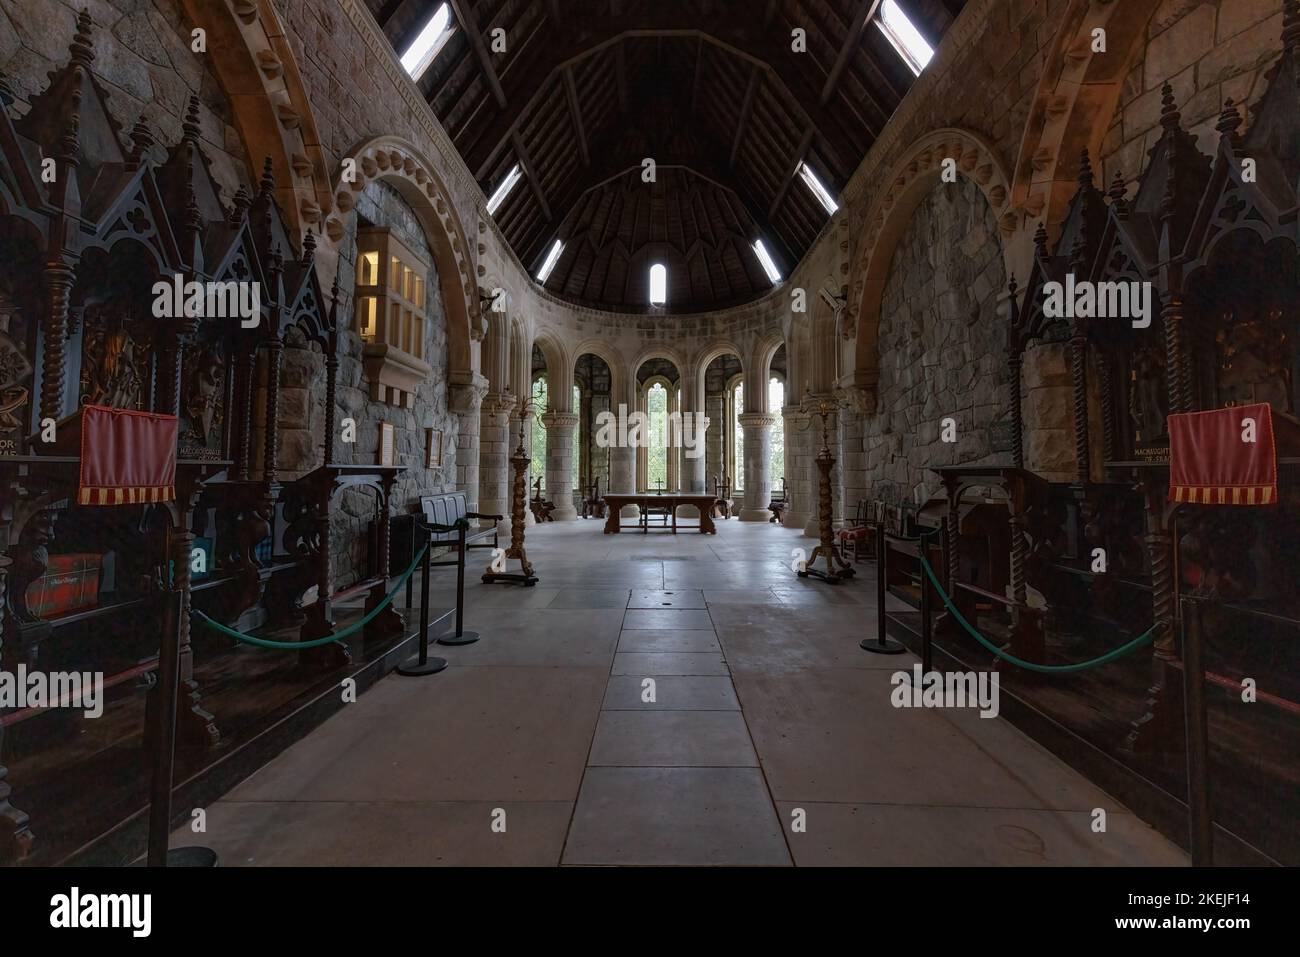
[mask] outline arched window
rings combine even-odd
[[[771,486],[773,490],[778,490],[785,475],[784,453],[785,449],[784,432],[784,422],[781,411],[785,403],[785,383],[780,377],[774,375],[769,378],[768,397],[769,411],[775,411],[776,417],[771,433],[771,447],[770,466]]]
[[[582,487],[582,474],[581,463],[582,451],[585,447],[584,438],[584,426],[586,419],[582,405],[582,391],[579,385],[575,382],[573,389],[573,399],[571,408],[578,416],[578,422],[574,429],[571,462],[572,479],[571,487],[580,497],[585,495],[585,491]]]
[[[744,393],[743,378],[737,374],[731,381],[727,396],[729,429],[731,453],[728,457],[729,473],[731,477],[733,493],[744,489],[744,439],[743,430],[738,418],[744,411]]]
[[[540,421],[540,416],[548,410],[548,390],[546,373],[541,373],[535,377],[532,390],[532,411],[531,434],[532,438],[530,487],[527,493],[528,498],[532,498],[531,484],[540,476],[543,480],[543,489],[546,490],[546,464],[547,436],[545,428]]]
[[[655,264],[650,267],[649,276],[649,305],[662,305],[666,303],[667,274],[664,264]]]
[[[647,489],[669,488],[668,450],[667,446],[668,428],[668,389],[660,382],[655,382],[647,388],[648,441],[647,456]]]

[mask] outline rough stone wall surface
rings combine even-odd
[[[1214,128],[1226,99],[1232,99],[1248,125],[1265,89],[1265,75],[1281,53],[1281,0],[1164,0],[1148,23],[1143,47],[1125,79],[1120,106],[1102,144],[1104,183],[1109,183],[1117,171],[1132,186],[1147,164],[1147,153],[1160,137],[1161,87],[1167,80],[1172,88],[1185,128],[1197,137],[1198,148],[1209,155],[1217,146],[1219,135]]]
[[[181,124],[191,93],[200,96],[200,135],[214,175],[228,202],[240,184],[254,183],[242,143],[232,121],[230,104],[202,57],[190,51],[191,24],[173,0],[6,0],[0,7],[0,70],[16,98],[13,110],[20,115],[26,113],[31,97],[46,86],[48,73],[66,64],[78,13],[87,8],[96,22],[92,33],[95,55],[93,71],[108,95],[108,108],[124,134],[141,118],[155,134],[157,158],[181,138]]]
[[[455,452],[460,420],[448,409],[446,316],[427,238],[413,211],[396,190],[380,180],[369,183],[357,199],[358,216],[371,224],[391,227],[403,243],[428,264],[424,354],[433,371],[418,389],[411,410],[372,401],[362,361],[362,341],[350,320],[340,342],[340,363],[338,385],[338,420],[351,416],[357,423],[356,443],[338,445],[340,462],[376,462],[380,423],[387,422],[395,426],[396,463],[406,466],[393,491],[389,509],[395,514],[417,511],[419,496],[455,490]],[[358,577],[365,564],[367,531],[374,514],[373,494],[362,490],[341,495],[341,515],[336,515],[331,532],[347,557],[335,562],[340,585]],[[356,276],[356,244],[354,235],[345,242],[339,274],[340,286],[350,304]],[[442,465],[437,468],[426,468],[426,427],[442,432]],[[323,373],[316,380],[314,404],[318,422],[324,422],[324,380]]]
[[[862,417],[863,451],[848,447],[842,461],[846,480],[844,503],[869,495],[893,502],[925,500],[940,487],[930,468],[986,460],[993,456],[988,425],[1005,414],[1007,374],[1003,349],[1005,334],[997,314],[997,297],[1005,282],[997,224],[976,185],[963,180],[938,187],[920,204],[896,250],[885,289],[880,330],[881,348],[879,399],[876,412]],[[942,442],[942,421],[949,416],[956,422],[956,442]],[[859,488],[854,482],[860,474],[867,478]]]

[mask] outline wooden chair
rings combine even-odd
[[[786,481],[783,476],[780,492],[774,491],[768,509],[773,513],[768,523],[777,523],[784,524],[784,517],[790,506],[790,501]]]
[[[642,512],[641,522],[643,526],[648,526],[649,520],[653,517],[660,518],[663,525],[667,526],[672,510],[668,507],[660,505],[648,505],[646,509]],[[661,494],[664,490],[662,481],[660,482],[658,488],[647,490],[652,492],[656,491]]]
[[[583,500],[581,518],[586,519],[590,517],[600,519],[606,518],[606,505],[599,492],[599,477],[597,477],[586,490],[586,494]]]
[[[855,564],[864,556],[874,556],[876,547],[876,528],[878,523],[885,520],[884,503],[860,499],[856,507],[854,518],[848,521],[837,533],[836,539],[842,554],[850,557]]]
[[[555,504],[543,498],[541,493],[542,477],[539,476],[534,484],[534,495],[530,503],[530,508],[536,522],[540,523],[554,520],[551,515],[555,508]]]
[[[734,501],[732,497],[730,478],[724,475],[722,483],[711,477],[711,481],[715,490],[715,501],[713,507],[713,516],[718,518],[729,519],[734,508]]]

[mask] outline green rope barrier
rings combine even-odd
[[[420,564],[429,547],[427,543],[420,551],[411,565],[399,578],[395,586],[382,602],[352,625],[334,634],[303,642],[284,642],[261,638],[234,630],[216,621],[198,609],[191,609],[191,614],[199,618],[202,622],[215,630],[246,643],[269,649],[301,651],[340,641],[364,627],[388,606]]]
[[[1027,661],[1004,651],[990,642],[969,623],[941,586],[926,557],[921,557],[921,564],[944,604],[970,635],[996,656],[1027,670],[1042,673],[1074,673],[1107,663],[1127,654],[1150,641],[1158,625],[1153,626],[1141,635],[1124,645],[1096,658],[1079,663],[1064,665],[1045,665]]]

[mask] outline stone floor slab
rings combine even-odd
[[[757,761],[743,717],[736,711],[602,711],[588,761],[588,767],[610,766],[629,767],[755,767]]]
[[[673,608],[659,609],[629,609],[624,617],[622,626],[624,630],[709,630],[714,628],[708,610],[680,610]]]
[[[644,700],[646,690],[643,676],[613,676],[609,681],[603,705],[604,710],[648,711],[657,710],[687,710],[738,711],[740,707],[730,678],[723,676],[661,676],[654,679],[654,701],[648,702]]]
[[[726,663],[720,655],[703,653],[619,653],[614,656],[614,661],[611,673],[615,675],[727,675],[729,671]]]
[[[779,866],[791,864],[788,849],[759,770],[750,768],[591,768],[584,780],[563,858],[565,865],[692,865]]]

